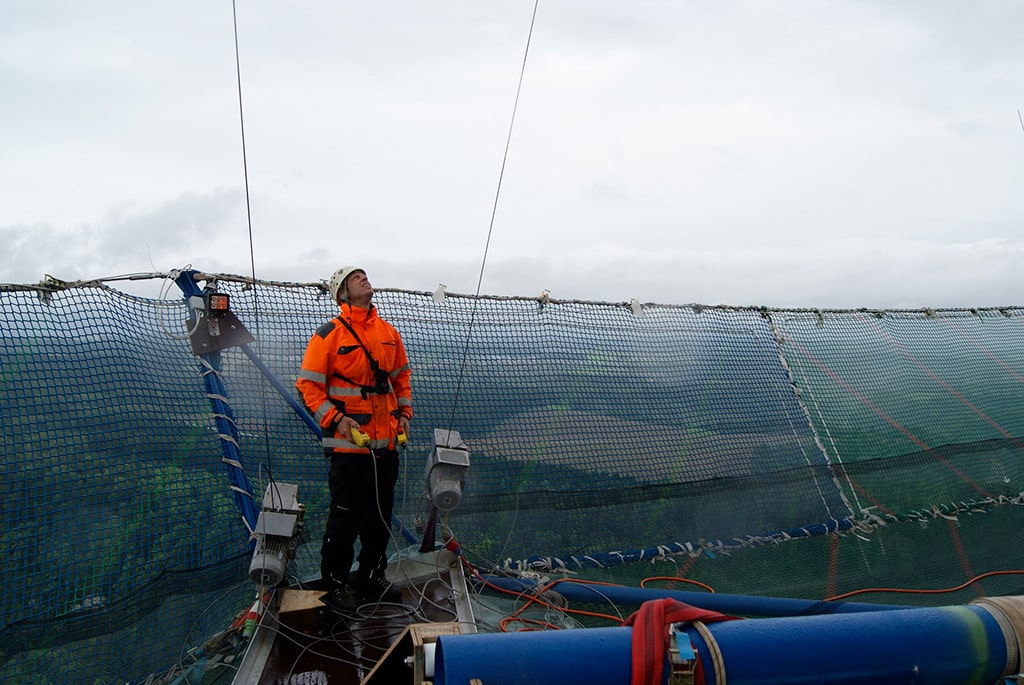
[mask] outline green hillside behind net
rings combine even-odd
[[[552,301],[381,291],[374,297],[381,314],[402,332],[413,367],[415,419],[397,490],[396,515],[409,530],[428,518],[422,477],[434,428],[458,430],[471,450],[463,503],[441,522],[457,537],[468,560],[481,568],[632,583],[651,576],[700,581],[721,592],[821,599],[865,588],[960,589],[943,595],[868,593],[860,601],[934,605],[966,602],[980,595],[1024,594],[1024,576],[993,573],[1024,568],[1013,534],[1023,526],[1024,314],[1020,308],[901,311],[821,311]],[[223,351],[210,367],[192,354],[183,299],[143,299],[103,286],[4,286],[0,295],[0,412],[3,416],[0,515],[5,585],[0,601],[0,681],[86,683],[136,680],[182,661],[188,650],[228,625],[253,591],[246,578],[252,546],[237,503],[273,480],[295,484],[306,509],[305,538],[290,572],[301,579],[315,576],[327,502],[326,463],[313,433],[249,358],[258,358],[291,393],[308,336],[337,311],[318,284],[249,283],[223,276],[217,283],[256,342]],[[243,488],[233,481],[204,379],[217,373],[237,432]]]

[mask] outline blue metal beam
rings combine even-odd
[[[206,362],[200,366],[208,399],[209,399],[229,479],[236,505],[251,530],[255,528],[258,515],[258,507],[253,493],[253,489],[241,465],[242,461],[239,445],[239,436],[231,407],[227,399],[227,391],[220,377],[221,364],[219,351],[198,356]],[[188,308],[190,296],[202,297],[203,293],[195,279],[196,271],[181,271],[174,280],[184,295],[185,303]]]

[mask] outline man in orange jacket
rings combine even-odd
[[[413,414],[409,363],[399,331],[381,318],[372,302],[374,291],[363,269],[349,265],[332,274],[328,287],[339,308],[339,315],[315,331],[307,346],[296,385],[307,409],[322,428],[324,455],[330,458],[329,485],[331,504],[321,550],[321,575],[328,584],[328,603],[343,606],[351,605],[354,594],[375,601],[401,601],[401,593],[386,580],[387,550],[399,462],[397,443],[399,434],[407,434]],[[356,539],[360,542],[357,571],[350,576]]]

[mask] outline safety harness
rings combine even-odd
[[[357,382],[335,371],[333,375],[350,384],[359,388],[362,398],[366,400],[369,394],[383,395],[391,392],[390,378],[388,372],[381,369],[378,363],[350,324],[340,316],[335,318],[348,329],[358,344],[363,350],[367,358],[374,377],[375,385],[365,385]]]

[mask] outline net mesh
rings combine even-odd
[[[1022,310],[820,311],[649,305],[462,296],[384,290],[374,297],[381,314],[401,331],[411,360],[416,415],[396,494],[396,515],[409,528],[428,517],[423,477],[433,428],[458,430],[470,448],[471,462],[461,506],[444,519],[474,564],[629,583],[651,576],[696,580],[728,593],[824,598],[864,588],[961,589],[941,594],[868,593],[861,601],[931,605],[960,603],[981,595],[1024,594],[1024,576],[1004,572],[1024,568],[1009,542],[1022,525],[1024,357]],[[5,682],[124,682],[172,668],[251,604],[254,591],[246,576],[252,548],[237,503],[273,481],[294,483],[306,508],[305,537],[289,573],[315,576],[327,502],[325,462],[313,433],[240,347],[225,350],[204,364],[191,351],[183,299],[145,299],[93,284],[65,289],[6,285],[0,295],[0,408],[3,417],[0,534],[5,552],[5,590],[0,597],[0,678]],[[216,285],[231,296],[232,311],[256,339],[247,347],[291,393],[308,336],[337,311],[319,284],[255,283],[224,275]],[[225,459],[224,406],[241,454],[241,473]],[[214,412],[206,377],[213,372],[223,387],[221,412]]]

